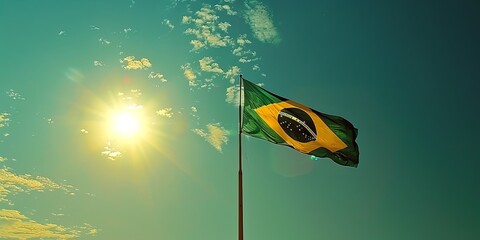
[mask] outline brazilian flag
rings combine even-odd
[[[303,153],[312,155],[318,157],[326,157],[331,159],[337,163],[343,165],[356,167],[359,162],[359,152],[358,147],[355,141],[358,131],[350,122],[341,117],[324,114],[298,103],[274,94],[258,86],[253,83],[243,79],[244,93],[244,102],[242,128],[242,133],[274,143],[289,146]]]

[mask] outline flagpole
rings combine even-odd
[[[240,79],[239,100],[239,129],[238,133],[239,143],[239,161],[238,182],[238,198],[239,196],[238,203],[238,240],[243,240],[243,195],[242,174],[242,139],[241,135],[242,131],[241,121],[242,121],[241,117],[242,111],[241,105],[242,99],[242,95],[243,77],[244,76],[240,75]]]

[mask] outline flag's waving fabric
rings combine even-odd
[[[356,167],[359,162],[359,154],[358,147],[355,141],[357,134],[357,129],[349,122],[343,118],[322,113],[298,103],[284,98],[274,94],[246,80],[243,80],[244,92],[244,103],[242,127],[242,132],[251,136],[269,141],[275,143],[289,146],[303,153],[313,155],[319,157],[327,157],[342,165]]]

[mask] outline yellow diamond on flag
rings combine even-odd
[[[284,139],[287,144],[304,153],[309,153],[321,147],[325,148],[332,152],[338,151],[347,147],[347,146],[322,120],[318,115],[309,108],[294,101],[289,100],[270,104],[255,109],[255,111],[265,122],[272,129],[280,136]]]

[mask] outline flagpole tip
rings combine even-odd
[[[240,74],[240,78],[244,77],[242,76],[244,75]]]

